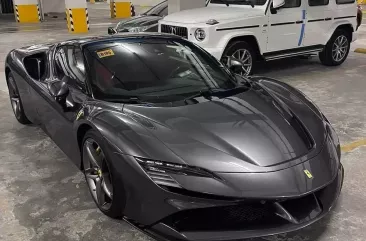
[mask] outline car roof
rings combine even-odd
[[[69,40],[59,43],[62,45],[68,45],[72,44],[75,45],[79,45],[82,47],[86,47],[86,45],[95,44],[93,43],[103,42],[111,40],[121,39],[136,38],[162,38],[167,39],[165,38],[174,39],[181,39],[183,38],[175,35],[164,33],[151,33],[147,32],[135,33],[131,33],[127,32],[125,33],[119,33],[112,35],[96,36],[92,36],[74,39]]]

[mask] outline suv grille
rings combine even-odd
[[[186,38],[188,38],[188,33],[187,28],[183,27],[167,25],[163,25],[162,23],[161,28],[161,32],[164,33],[168,33],[172,34]]]

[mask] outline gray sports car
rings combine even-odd
[[[260,77],[244,78],[236,75],[204,50],[189,41],[176,36],[143,33],[76,39],[55,44],[42,44],[12,50],[6,58],[5,69],[11,104],[16,118],[20,123],[27,124],[31,122],[40,126],[83,172],[92,197],[100,210],[110,217],[121,217],[150,235],[161,240],[202,241],[235,240],[292,231],[306,226],[325,216],[335,204],[340,193],[343,181],[343,168],[340,162],[340,146],[336,133],[324,115],[304,94],[287,84],[270,78]],[[241,62],[230,57],[227,61],[229,68],[241,68]]]

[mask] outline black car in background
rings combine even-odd
[[[168,14],[168,1],[166,0],[154,6],[150,9],[144,13],[138,16],[132,18],[126,21],[122,21],[117,24],[116,28],[112,27],[108,28],[108,33],[112,35],[113,34],[123,32],[158,32],[158,21]]]

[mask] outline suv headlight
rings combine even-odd
[[[197,30],[196,28],[195,35],[196,40],[201,42],[202,41],[206,38],[206,33],[204,29],[198,28]]]

